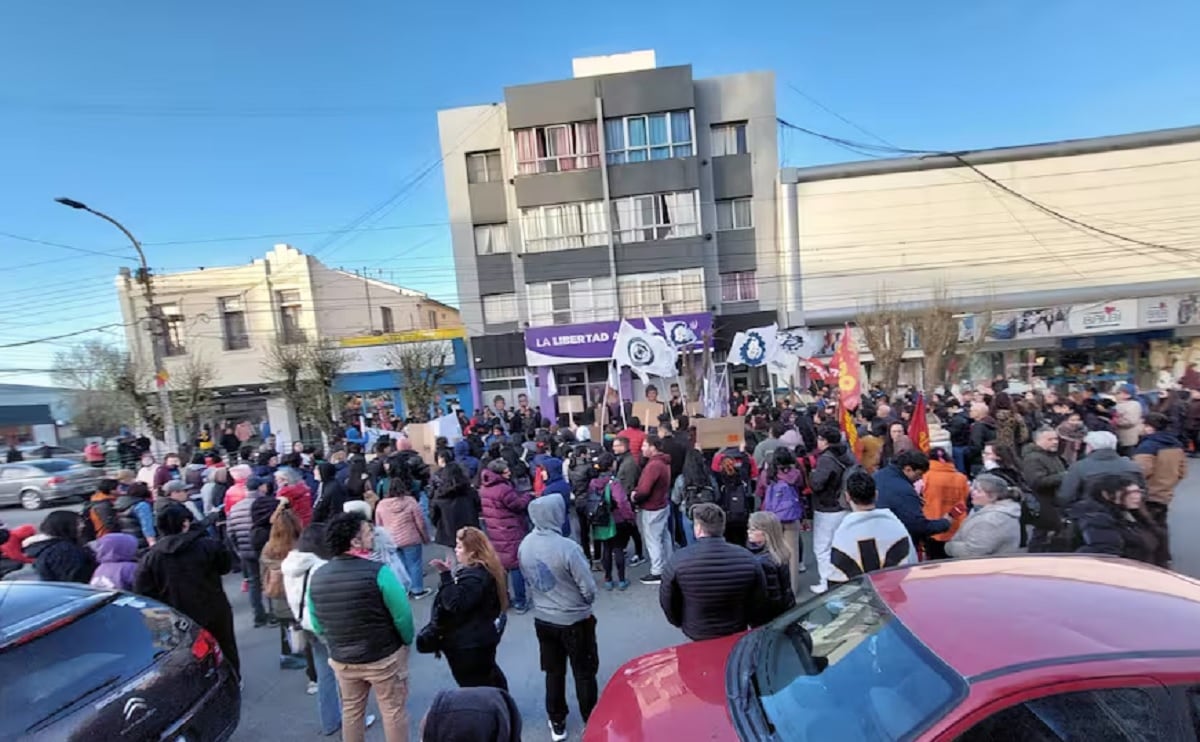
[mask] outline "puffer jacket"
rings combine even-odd
[[[956,469],[953,463],[935,460],[931,460],[929,470],[924,477],[925,487],[923,494],[923,510],[925,517],[932,520],[941,518],[959,503],[966,503],[969,491],[969,485],[966,477]],[[952,519],[950,530],[930,537],[939,541],[949,541],[956,533],[962,522],[962,518]]]
[[[1166,431],[1157,431],[1142,440],[1134,452],[1133,460],[1141,469],[1145,477],[1147,486],[1147,500],[1168,506],[1173,499],[1175,486],[1187,475],[1187,462],[1185,454],[1178,437]]]
[[[327,562],[315,554],[293,550],[286,556],[281,565],[287,602],[292,615],[299,619],[301,627],[310,632],[314,630],[310,614],[307,609],[308,587],[314,572]]]
[[[425,544],[430,542],[423,513],[418,500],[412,496],[387,497],[377,503],[375,513],[375,523],[387,530],[397,547],[407,547]]]
[[[487,533],[498,553],[505,570],[518,568],[518,551],[521,541],[529,532],[527,509],[533,498],[532,493],[518,493],[510,480],[486,468],[481,475],[480,499],[482,504],[482,519],[486,527]]]
[[[247,498],[248,494],[246,483],[249,473],[249,468],[235,467],[231,471],[231,476],[233,476],[232,472],[236,471],[245,475],[240,479],[234,476],[234,482],[225,493],[223,504],[222,506],[227,518],[230,516],[233,508],[236,504]]]
[[[227,534],[239,557],[245,559],[256,559],[260,550],[254,547],[252,537],[253,524],[252,507],[257,500],[268,500],[274,502],[274,498],[263,493],[236,503],[231,510],[227,519]]]
[[[766,577],[763,568],[754,555],[744,548],[715,537],[705,537],[678,551],[666,565],[659,590],[660,605],[668,621],[681,629],[686,636],[696,641],[732,635],[763,622],[765,608],[768,604]]]
[[[293,512],[300,520],[302,528],[307,527],[313,520],[313,503],[310,488],[301,480],[278,489],[276,496],[287,499]]]
[[[760,620],[764,623],[773,619],[795,606],[795,598],[791,583],[789,563],[778,563],[766,548],[762,545],[749,544],[747,547],[759,563],[764,571],[766,590],[766,600]]]
[[[974,511],[965,521],[946,545],[946,551],[952,558],[996,555],[1016,552],[1020,549],[1021,511],[1020,503],[1014,500],[1001,500]]]
[[[48,581],[89,583],[97,566],[94,553],[88,548],[77,543],[59,538],[40,538],[36,536],[24,548],[24,553],[34,560],[34,568],[41,580]]]
[[[1068,508],[1074,503],[1087,497],[1088,482],[1100,474],[1125,474],[1135,479],[1140,485],[1145,486],[1145,480],[1141,467],[1128,458],[1122,456],[1115,450],[1106,449],[1094,451],[1071,466],[1062,480],[1054,502],[1061,508]]]
[[[494,621],[501,615],[500,588],[489,571],[479,563],[459,568],[453,575],[450,571],[440,573],[440,584],[435,600],[437,609],[438,625],[443,637],[442,645],[451,651],[495,647],[501,640]]]
[[[818,512],[838,512],[844,510],[841,498],[845,472],[856,464],[852,454],[848,451],[845,443],[831,444],[818,456],[817,463],[809,477],[809,484],[812,490],[813,509]]]

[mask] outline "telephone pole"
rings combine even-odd
[[[127,228],[111,216],[91,208],[81,202],[60,196],[54,201],[71,208],[88,212],[114,225],[128,238],[138,255],[140,263],[138,281],[142,287],[149,314],[152,339],[151,346],[157,392],[164,432],[164,442],[169,452],[178,452],[178,442],[173,413],[164,377],[165,370],[163,362],[163,343],[167,335],[166,322],[160,308],[154,303],[153,290],[150,272],[143,249],[140,243]]]

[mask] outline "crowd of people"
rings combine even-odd
[[[521,721],[496,655],[510,615],[533,611],[551,740],[566,740],[568,664],[583,723],[597,703],[599,658],[594,604],[598,591],[628,591],[633,566],[649,565],[639,583],[655,587],[665,619],[693,641],[728,636],[771,621],[789,610],[803,592],[821,593],[874,570],[930,560],[999,555],[1021,551],[1109,554],[1170,567],[1167,518],[1175,487],[1185,475],[1191,422],[1186,400],[1171,391],[1149,401],[1125,384],[1110,397],[1095,390],[1010,394],[1000,386],[929,399],[930,437],[913,430],[915,395],[872,392],[853,413],[854,431],[842,430],[835,392],[819,387],[801,401],[742,394],[732,404],[745,419],[743,444],[705,450],[674,395],[657,419],[643,422],[619,405],[607,414],[608,426],[555,426],[522,396],[511,411],[500,397],[473,418],[463,415],[460,441],[438,440],[429,465],[400,430],[366,450],[356,441],[324,454],[300,444],[282,455],[269,448],[206,449],[185,466],[178,455],[142,456],[141,467],[102,481],[82,512],[50,512],[39,528],[2,533],[3,559],[32,564],[39,577],[139,592],[180,609],[214,634],[231,666],[240,670],[232,609],[221,578],[239,570],[255,627],[278,627],[281,670],[306,670],[322,733],[361,741],[366,727],[379,720],[389,740],[406,739],[409,648],[444,658],[459,689],[439,693],[425,721],[426,732],[471,740],[474,727],[519,740]],[[817,581],[805,587],[804,533],[810,531]],[[415,627],[411,602],[432,596],[429,624]],[[366,714],[369,692],[375,692],[380,719]]]

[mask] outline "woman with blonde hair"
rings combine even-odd
[[[289,640],[289,634],[297,630],[295,619],[288,604],[281,563],[293,549],[301,533],[301,522],[285,500],[281,500],[270,520],[271,525],[269,538],[260,555],[261,580],[263,596],[268,599],[269,613],[277,619],[280,632],[280,669],[296,669],[305,668],[307,664],[301,653],[294,648]]]
[[[772,620],[791,608],[795,605],[795,598],[791,582],[790,564],[792,556],[791,547],[785,538],[782,524],[774,513],[767,511],[758,511],[750,515],[748,526],[747,547],[761,564],[766,576],[767,600],[760,618],[762,623]]]
[[[496,651],[502,634],[498,623],[508,607],[506,572],[495,549],[486,534],[477,527],[460,528],[456,535],[455,554],[457,569],[444,560],[434,559],[430,563],[440,574],[440,584],[432,614],[439,634],[441,652],[445,655],[453,676],[460,687],[488,686],[508,690],[507,678],[496,663]]]

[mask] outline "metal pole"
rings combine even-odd
[[[58,198],[56,201],[69,207],[89,212],[115,226],[128,238],[138,255],[140,263],[139,282],[142,286],[150,317],[152,338],[151,347],[157,393],[164,430],[164,442],[169,452],[177,452],[179,443],[168,391],[165,383],[160,383],[161,378],[160,374],[165,371],[163,361],[163,344],[167,335],[166,322],[159,307],[154,303],[153,290],[150,272],[142,246],[133,234],[123,225],[111,216],[70,199]]]

